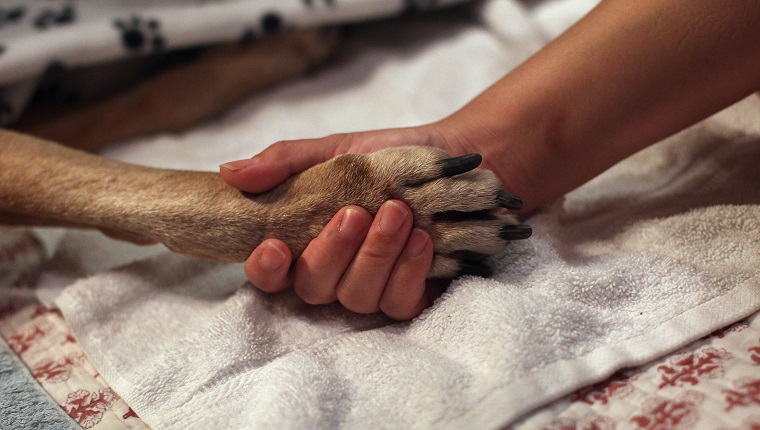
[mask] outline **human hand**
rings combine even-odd
[[[296,292],[305,302],[316,304],[330,303],[337,300],[349,309],[362,313],[383,312],[396,319],[409,319],[419,314],[440,292],[440,284],[426,281],[433,255],[432,242],[429,233],[412,227],[413,221],[409,207],[403,202],[396,200],[387,202],[380,208],[375,219],[362,207],[352,206],[341,209],[315,240],[311,242],[291,269],[292,255],[283,242],[273,239],[266,240],[253,252],[246,265],[246,271],[253,284],[265,291],[276,292],[293,285]],[[450,148],[437,130],[420,127],[331,136],[326,138],[278,143],[252,159],[235,162],[223,166],[222,175],[232,185],[250,192],[264,191],[290,176],[344,152],[368,152],[385,147],[415,144]],[[484,267],[473,265],[463,269],[469,273],[485,274]],[[449,153],[463,152],[448,149]]]
[[[523,215],[564,195],[630,155],[735,102],[757,90],[758,51],[760,27],[756,25],[760,11],[755,1],[745,0],[728,9],[720,2],[700,2],[698,6],[685,0],[662,1],[646,0],[646,7],[621,0],[603,2],[570,29],[450,117],[430,126],[338,135],[317,139],[277,143],[252,159],[229,163],[221,175],[232,186],[250,192],[265,192],[291,175],[345,152],[365,153],[392,146],[421,145],[435,146],[455,156],[478,152],[485,159],[482,167],[494,171],[505,190],[524,197]],[[292,273],[289,269],[290,253],[281,242],[267,241],[254,251],[247,265],[248,276],[263,290],[280,291],[293,281],[297,292],[307,301],[312,300],[300,285],[298,273],[306,267],[333,273],[321,280],[334,280],[335,299],[360,312],[381,310],[398,319],[414,317],[419,307],[402,311],[376,303],[359,306],[337,287],[354,261],[321,269],[309,264],[311,252],[304,254]],[[370,215],[355,207],[349,220],[367,228],[358,233],[358,256],[364,252],[364,238],[370,239]],[[327,249],[338,240],[325,231],[309,247]],[[279,256],[283,264],[267,272],[258,262]],[[397,289],[386,287],[371,296],[381,298]],[[384,273],[392,273],[397,260],[387,259]],[[421,280],[408,289],[419,295]],[[398,234],[402,237],[409,231],[404,225]],[[325,302],[333,297],[326,295],[317,302]],[[400,251],[390,251],[386,255],[400,255]]]

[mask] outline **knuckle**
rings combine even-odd
[[[338,153],[346,152],[344,149],[350,148],[357,142],[357,138],[355,134],[347,133],[337,133],[326,136],[325,140],[328,144],[333,145],[338,149]]]
[[[296,293],[303,301],[309,304],[327,304],[335,301],[335,287],[330,285],[319,276],[315,276],[307,270],[305,271],[301,264],[302,260],[300,259],[296,266],[296,272],[293,286]]]
[[[425,292],[427,267],[414,267],[407,265],[407,268],[398,268],[389,282],[385,292],[380,300],[379,307],[381,311],[391,318],[398,320],[407,320],[419,315],[423,308],[424,304],[424,297]]]
[[[346,308],[354,312],[362,314],[369,314],[379,312],[379,303],[385,287],[385,281],[381,281],[376,278],[372,279],[358,278],[353,278],[349,276],[347,279],[343,279],[336,288],[336,296],[338,301]],[[380,279],[384,279],[381,275]]]
[[[285,140],[279,140],[264,150],[261,154],[265,153],[274,157],[280,156],[284,152],[288,151],[289,147],[293,144],[293,141]]]
[[[344,307],[353,312],[361,314],[371,314],[379,311],[379,306],[375,303],[364,300],[351,294],[338,292],[338,300]]]
[[[328,291],[321,291],[311,286],[307,286],[295,284],[294,289],[297,295],[307,304],[318,305],[331,303],[335,300],[335,296]]]
[[[369,241],[364,244],[360,251],[359,255],[363,263],[370,267],[386,266],[395,262],[399,253],[394,246],[392,247],[385,243],[378,241]]]
[[[379,308],[382,312],[392,319],[401,321],[408,320],[417,316],[420,312],[419,306],[415,303],[411,303],[407,301],[385,299],[380,302]]]

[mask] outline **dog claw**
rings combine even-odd
[[[507,193],[504,191],[500,191],[497,195],[496,200],[497,205],[503,208],[514,210],[520,210],[523,205],[523,201],[517,196]]]
[[[472,170],[479,166],[482,161],[482,156],[479,154],[469,154],[440,161],[442,171],[444,176],[455,176]]]
[[[499,236],[505,240],[521,240],[529,238],[532,234],[532,228],[527,225],[507,225],[502,227],[501,227]]]
[[[493,273],[491,268],[485,264],[473,262],[464,261],[460,263],[460,269],[457,276],[471,275],[485,277],[485,278],[490,277]]]

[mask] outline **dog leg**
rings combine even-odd
[[[40,117],[20,122],[16,128],[20,131],[80,149],[95,150],[115,141],[160,132],[179,132],[203,121],[210,119],[248,97],[251,93],[303,74],[328,58],[337,45],[338,35],[336,29],[288,32],[243,45],[226,45],[207,49],[194,61],[165,71],[139,84],[135,88],[110,98],[48,117]]]
[[[222,243],[208,247],[202,243],[203,230],[218,231],[220,235],[242,233],[241,242],[260,242],[261,226],[257,224],[256,205],[245,205],[249,201],[239,192],[226,185],[215,173],[182,171],[150,168],[115,161],[22,134],[3,130],[0,137],[0,224],[59,226],[101,229],[111,236],[140,243],[163,242],[178,252],[214,260],[230,261],[230,254],[236,254],[235,260],[240,260],[244,251],[240,249],[215,258],[215,250],[224,247]],[[253,232],[253,236],[246,236],[242,230],[212,224],[224,223],[231,225],[244,219],[249,225],[246,231]],[[233,236],[225,237],[224,243],[234,243]],[[251,210],[245,213],[230,213],[241,209]]]
[[[520,200],[503,192],[494,174],[489,171],[471,171],[481,162],[478,155],[451,158],[443,151],[427,147],[392,148],[365,155],[351,154],[341,155],[292,177],[268,193],[247,195],[227,185],[216,173],[183,171],[144,167],[114,161],[14,132],[0,130],[0,223],[59,225],[101,229],[111,235],[141,242],[160,242],[176,252],[214,261],[243,261],[264,238],[278,238],[285,241],[296,258],[340,208],[349,204],[357,204],[375,214],[382,203],[391,198],[403,200],[410,205],[416,225],[431,233],[436,255],[429,277],[451,277],[462,271],[488,274],[483,258],[503,251],[510,240],[528,238],[530,227],[517,225],[515,218],[499,208],[520,209]]]

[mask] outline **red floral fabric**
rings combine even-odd
[[[36,300],[30,286],[34,282],[40,264],[44,260],[42,246],[30,233],[20,230],[1,230],[0,235],[0,334],[29,369],[35,378],[57,403],[78,423],[85,429],[105,430],[110,429],[144,429],[148,428],[134,412],[107,384],[92,365],[59,313],[45,308]]]
[[[629,429],[642,430],[689,430],[696,429],[739,430],[760,430],[760,312],[746,319],[714,333],[660,360],[638,368],[622,370],[603,382],[582,389],[536,412],[512,427],[517,430],[530,429],[555,430]]]

